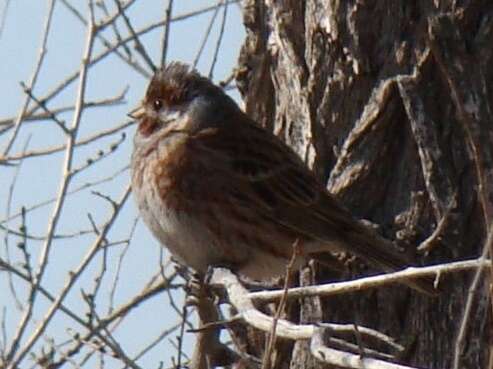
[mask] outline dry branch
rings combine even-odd
[[[401,271],[357,279],[352,281],[331,283],[305,287],[292,288],[287,291],[287,298],[300,298],[314,296],[326,296],[344,293],[360,291],[407,280],[427,276],[435,276],[437,285],[442,274],[467,270],[475,270],[481,267],[489,268],[490,260],[484,260],[480,258],[470,260],[454,262],[425,267],[410,267]],[[283,296],[284,290],[278,290],[276,291],[268,291],[252,292],[247,295],[253,300],[265,302],[278,300]]]
[[[329,349],[331,353],[339,353],[332,362],[333,355],[324,358],[324,345],[321,345],[319,337],[321,328],[329,331],[334,335],[343,333],[346,334],[350,332],[354,333],[354,326],[335,324],[325,324],[321,325],[309,324],[295,324],[282,319],[278,319],[276,325],[276,335],[281,338],[296,340],[308,340],[312,342],[312,350],[317,350],[317,357],[328,363],[336,365],[341,365],[348,368],[360,368],[373,369],[388,368],[401,369],[410,367],[401,366],[374,359],[363,359],[358,355],[353,354],[333,349]],[[213,270],[210,282],[212,286],[226,289],[230,303],[237,309],[238,313],[237,317],[241,318],[248,324],[265,332],[270,332],[274,323],[274,318],[266,315],[255,308],[247,290],[241,284],[238,279],[231,271],[221,268],[217,268]],[[358,327],[358,331],[362,334],[372,337],[389,346],[395,347],[393,340],[381,333],[365,327]],[[364,350],[364,354],[370,354],[370,351]]]

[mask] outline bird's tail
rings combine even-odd
[[[352,223],[350,229],[345,232],[341,232],[328,243],[326,239],[324,250],[319,248],[314,252],[317,253],[337,250],[347,251],[356,256],[366,261],[371,265],[385,272],[395,272],[414,265],[410,259],[402,253],[398,252],[392,242],[382,237],[362,223],[357,225]],[[434,282],[434,278],[430,276],[421,277],[404,280],[401,282],[418,291],[433,296],[439,295],[439,291]]]
[[[369,263],[385,272],[395,272],[415,265],[409,258],[402,253],[398,252],[392,242],[380,236],[372,230],[361,224],[362,229],[352,233],[346,241],[351,243],[351,252],[357,256],[367,260]],[[425,277],[413,278],[401,282],[420,292],[433,296],[438,295],[439,291],[435,285],[435,279],[430,276],[423,276]]]

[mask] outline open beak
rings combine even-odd
[[[127,115],[131,118],[135,120],[139,120],[144,116],[145,112],[145,110],[144,105],[141,104],[134,109],[130,111]]]

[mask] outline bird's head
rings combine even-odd
[[[173,62],[155,74],[149,85],[144,99],[141,105],[129,114],[133,118],[138,121],[138,127],[136,135],[136,144],[140,141],[146,141],[157,135],[161,136],[166,132],[177,132],[192,133],[205,128],[219,124],[224,120],[225,115],[240,111],[237,105],[221,88],[215,85],[207,78],[202,76],[185,64]]]

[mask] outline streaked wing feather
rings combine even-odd
[[[216,165],[226,165],[225,172],[234,173],[234,178],[230,178],[236,187],[245,191],[245,198],[256,203],[252,208],[259,212],[258,217],[269,218],[306,238],[320,241],[321,248],[315,252],[324,251],[323,247],[331,245],[356,255],[387,271],[395,271],[403,268],[409,264],[405,257],[396,251],[390,241],[384,239],[352,217],[312,174],[293,151],[274,136],[246,120],[238,129],[242,132],[241,136],[232,128],[201,137],[200,141],[202,150],[207,150],[209,155],[217,155]],[[429,282],[413,281],[413,286],[430,294]]]

